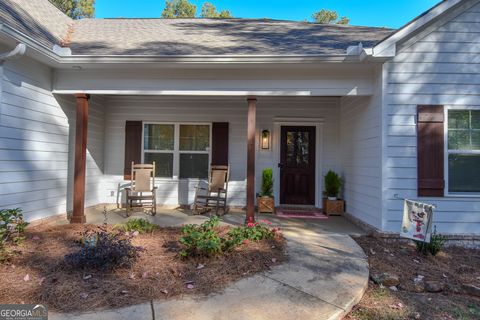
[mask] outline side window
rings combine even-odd
[[[480,193],[480,110],[460,110],[450,109],[448,112],[448,139],[447,143],[448,153],[448,193],[458,193],[467,194]]]

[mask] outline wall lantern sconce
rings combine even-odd
[[[261,134],[261,149],[265,149],[264,150],[270,149],[270,131],[266,130],[263,130]]]

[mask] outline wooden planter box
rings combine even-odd
[[[260,213],[275,213],[275,209],[274,198],[272,197],[257,197],[257,201],[258,211]]]
[[[323,210],[324,212],[327,216],[332,215],[343,215],[344,211],[345,203],[343,200],[329,200],[325,197],[323,200]]]

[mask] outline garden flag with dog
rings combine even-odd
[[[421,203],[409,200],[404,200],[404,210],[402,226],[400,236],[411,239],[415,240],[429,243],[430,241],[432,223],[433,211],[434,206],[427,204]]]

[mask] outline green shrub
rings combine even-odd
[[[179,240],[180,243],[185,246],[185,250],[180,253],[183,258],[189,255],[202,255],[209,256],[218,253],[222,251],[222,240],[215,229],[219,224],[219,219],[217,216],[213,216],[208,220],[200,225],[195,224],[185,225],[182,229],[183,236]]]
[[[435,233],[431,235],[430,243],[426,243],[421,241],[415,241],[417,251],[425,255],[429,253],[434,256],[436,255],[442,250],[447,238],[441,235]]]
[[[325,190],[324,194],[328,197],[338,197],[339,195],[342,184],[342,180],[338,174],[331,170],[329,170],[327,174],[324,177],[324,186]]]
[[[155,229],[157,226],[146,219],[142,218],[138,218],[136,219],[132,219],[128,220],[125,224],[117,225],[116,224],[115,228],[126,232],[132,232],[136,231],[140,233],[152,233]]]
[[[23,214],[21,209],[17,208],[15,209],[4,209],[0,210],[0,248],[4,247],[6,243],[11,242],[17,244],[25,239],[23,235],[25,229],[28,223],[23,220]]]
[[[274,237],[276,229],[269,228],[266,224],[271,224],[266,220],[262,220],[261,223],[248,223],[247,226],[241,226],[233,228],[228,232],[228,236],[233,239],[236,239],[236,242],[240,243],[246,240],[259,241],[265,239],[270,239]]]
[[[143,249],[132,245],[130,239],[117,232],[115,233],[109,233],[103,230],[84,233],[81,240],[82,246],[78,251],[66,255],[64,259],[66,264],[74,268],[78,268],[82,269],[89,268],[107,270],[122,267],[131,267],[139,256],[139,252]]]
[[[263,170],[262,175],[262,191],[261,195],[264,196],[272,197],[273,193],[273,171],[271,168],[267,168]]]
[[[182,229],[183,236],[178,241],[185,247],[180,253],[181,257],[196,256],[210,256],[226,252],[246,242],[246,240],[256,241],[273,238],[278,229],[268,227],[269,222],[263,219],[261,223],[250,223],[245,226],[241,226],[230,229],[225,236],[221,236],[218,231],[219,218],[215,216],[200,225],[192,224],[184,226]]]

